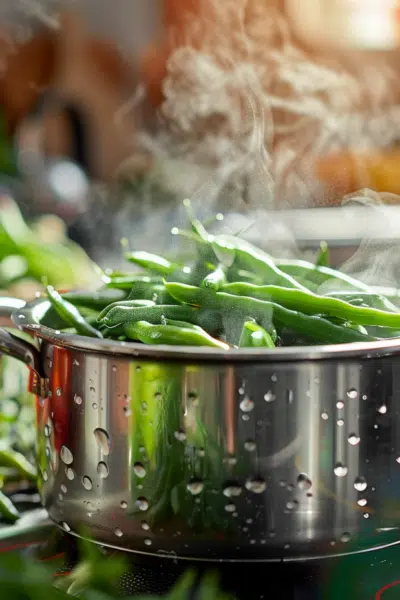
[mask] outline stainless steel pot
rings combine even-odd
[[[36,336],[41,349],[5,331],[0,332],[1,350],[24,361],[31,369],[30,388],[36,395],[38,440],[39,486],[43,503],[52,518],[63,529],[78,536],[83,530],[101,544],[139,553],[208,561],[257,561],[304,560],[362,551],[399,542],[400,512],[400,344],[389,341],[374,344],[223,352],[216,350],[149,346],[64,335],[37,324],[49,305],[41,299],[12,312],[15,326]]]

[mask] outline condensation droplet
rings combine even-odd
[[[150,526],[146,521],[142,521],[141,524],[142,529],[146,531],[150,530]]]
[[[295,500],[291,500],[286,503],[286,508],[289,510],[295,510],[298,505],[298,501]]]
[[[59,398],[62,394],[62,391],[60,387],[57,387],[56,390],[56,394]]]
[[[344,408],[344,403],[343,401],[339,401],[336,403],[336,407],[340,410]]]
[[[326,412],[322,412],[321,414],[321,418],[324,420],[328,420],[328,413]]]
[[[193,495],[197,495],[201,493],[203,491],[204,487],[204,482],[200,480],[193,480],[188,483],[186,487],[189,492]]]
[[[92,408],[95,410],[97,410],[98,406],[98,404],[94,402],[92,404]]]
[[[141,478],[145,477],[146,473],[146,469],[145,468],[140,462],[136,462],[133,467],[134,472],[137,477]]]
[[[340,540],[341,542],[346,543],[350,541],[351,537],[350,533],[346,532],[342,534]]]
[[[352,388],[348,390],[347,393],[348,398],[353,399],[357,398],[358,394],[357,390],[353,388]]]
[[[82,477],[82,484],[85,489],[89,491],[90,490],[91,490],[93,486],[90,477],[89,477],[85,475],[85,476]]]
[[[65,470],[66,477],[70,480],[73,480],[75,478],[75,474],[74,470],[70,467],[67,467]]]
[[[83,401],[81,396],[80,396],[76,394],[74,396],[74,401],[77,405],[81,405]]]
[[[90,386],[89,388],[90,392],[95,393],[96,391],[94,386]]]
[[[353,433],[348,436],[348,442],[353,446],[355,446],[359,444],[360,442],[360,437],[354,433]]]
[[[274,373],[271,377],[271,381],[276,382],[278,379],[277,375]]]
[[[253,441],[249,440],[245,442],[244,445],[245,450],[251,452],[256,450],[256,443]]]
[[[276,398],[276,396],[269,390],[264,396],[264,400],[268,403],[273,402]]]
[[[117,528],[114,530],[114,534],[118,537],[122,537],[123,535],[123,533],[121,529],[119,528]]]
[[[367,400],[367,395],[364,394],[362,397],[362,400],[365,400],[363,401]]]
[[[48,475],[47,471],[43,471],[42,475],[43,479],[45,482],[48,481]]]
[[[182,441],[182,442],[186,440],[186,434],[183,430],[179,430],[174,432],[174,436],[178,441]]]
[[[51,427],[47,424],[45,424],[44,427],[44,431],[45,437],[50,437],[51,433]]]
[[[112,367],[112,371],[115,372],[117,371],[117,369],[116,365],[113,365]]]
[[[348,468],[340,462],[337,462],[334,468],[334,474],[338,477],[342,477],[346,476],[348,472]]]
[[[104,429],[100,428],[96,428],[94,431],[94,435],[97,443],[100,448],[105,456],[108,456],[110,451],[110,441],[109,437],[107,433]]]
[[[70,532],[71,531],[71,527],[64,521],[60,523],[62,524],[61,525],[63,529],[67,532]]]
[[[310,478],[307,474],[303,473],[301,473],[297,478],[297,486],[302,490],[309,490],[312,486],[312,482]]]
[[[123,409],[124,415],[127,417],[131,415],[132,414],[132,410],[131,410],[130,406],[124,406]]]
[[[266,484],[264,480],[260,479],[248,479],[245,484],[246,489],[254,493],[263,493],[266,489]]]
[[[344,420],[340,419],[337,421],[337,425],[340,427],[344,425]]]
[[[120,503],[120,507],[125,510],[126,508],[127,510],[127,506],[128,506],[126,501],[121,501]]]
[[[363,498],[362,498],[357,501],[357,504],[362,507],[367,505],[367,499]]]
[[[78,360],[74,359],[73,361],[73,365],[76,366],[80,366],[80,364]]]
[[[365,478],[361,476],[357,476],[354,482],[354,487],[357,491],[362,492],[366,490],[368,486],[367,482]]]
[[[107,464],[103,461],[100,461],[97,466],[97,472],[99,476],[99,477],[104,479],[108,477],[109,473],[109,468]]]
[[[139,497],[136,502],[136,505],[139,510],[143,511],[143,512],[148,510],[149,506],[149,503],[146,498],[143,497]]]
[[[71,451],[64,445],[61,448],[60,452],[60,456],[63,463],[67,465],[71,464],[73,461],[73,455]]]
[[[243,400],[240,403],[240,409],[244,412],[251,412],[254,408],[254,402],[247,396],[245,396]]]
[[[400,464],[400,457],[399,455],[396,459],[396,462]]]
[[[242,492],[242,488],[240,485],[236,484],[229,484],[224,487],[223,492],[224,496],[229,497],[227,498],[235,497],[239,497]]]
[[[367,519],[371,516],[370,515],[368,512],[365,512],[363,515],[364,518]]]
[[[377,408],[379,409],[377,409],[380,414],[386,414],[387,412],[387,407],[386,405],[382,405]]]
[[[66,488],[65,484],[61,484],[60,488],[63,493],[66,494],[67,492],[67,486]]]
[[[152,543],[151,539],[147,538],[145,539],[144,540],[144,544],[148,546],[152,545]]]
[[[237,507],[233,504],[231,503],[226,505],[225,506],[225,510],[230,513],[231,513],[235,512],[236,508]]]

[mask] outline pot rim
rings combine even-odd
[[[339,344],[333,345],[290,347],[271,349],[233,349],[228,351],[215,348],[201,347],[149,345],[132,342],[119,342],[107,339],[91,338],[78,335],[61,333],[38,323],[50,306],[47,299],[38,299],[28,303],[22,308],[13,311],[12,319],[17,328],[30,333],[49,343],[73,350],[113,356],[124,356],[136,359],[161,359],[171,361],[223,363],[275,363],[297,362],[356,359],[364,360],[395,355],[400,355],[400,338],[395,341],[391,339],[376,342]]]

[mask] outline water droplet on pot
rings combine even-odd
[[[304,473],[301,473],[297,478],[297,486],[302,490],[307,490],[311,488],[312,486],[312,482],[308,475]]]
[[[321,414],[321,418],[324,420],[328,420],[328,413],[326,412],[322,412]]]
[[[60,487],[61,491],[65,494],[67,493],[67,486],[66,488],[65,484],[62,484]]]
[[[186,486],[188,491],[193,495],[197,495],[199,494],[203,491],[204,487],[204,482],[200,480],[192,480]]]
[[[353,388],[352,388],[348,390],[347,393],[348,398],[353,399],[357,398],[358,394],[357,390]]]
[[[350,541],[351,537],[350,533],[346,532],[344,533],[343,533],[340,539],[341,542],[346,543]]]
[[[286,504],[286,508],[289,510],[294,510],[298,505],[298,501],[294,500],[290,501],[289,500]]]
[[[334,468],[334,474],[338,477],[342,477],[346,476],[348,472],[348,468],[340,462],[337,462]]]
[[[94,402],[92,404],[92,408],[95,410],[97,410],[98,406],[98,404]]]
[[[379,409],[377,409],[380,414],[386,414],[387,412],[387,407],[386,405],[382,405],[377,408]]]
[[[142,529],[147,531],[150,530],[150,526],[146,521],[142,521],[141,524]]]
[[[236,508],[236,506],[234,504],[230,503],[225,506],[225,510],[230,513],[231,513],[235,512]]]
[[[238,497],[242,492],[242,488],[240,485],[234,484],[229,484],[224,487],[223,492],[224,496],[231,498],[232,497]]]
[[[268,403],[273,402],[276,398],[276,396],[269,390],[264,396],[264,400]]]
[[[120,503],[120,507],[123,509],[127,509],[127,505],[128,506],[126,501],[121,501]]]
[[[367,395],[364,394],[362,397],[362,400],[365,400],[363,401],[367,400]]]
[[[143,512],[148,510],[149,506],[149,503],[146,498],[143,497],[139,497],[136,502],[136,505],[139,510],[143,511]]]
[[[348,440],[349,443],[354,446],[358,445],[360,442],[360,437],[357,435],[353,433],[349,435]]]
[[[156,392],[154,395],[155,400],[160,401],[162,398],[162,394],[160,392]]]
[[[246,489],[254,493],[263,493],[266,489],[266,484],[264,480],[260,479],[248,479],[245,484]]]
[[[110,442],[109,437],[107,433],[104,429],[100,428],[96,428],[94,431],[94,435],[97,443],[100,448],[105,456],[109,455],[110,449]]]
[[[254,408],[254,402],[247,396],[245,396],[243,400],[240,403],[240,409],[244,412],[251,412]]]
[[[179,441],[185,441],[186,439],[186,434],[184,431],[180,430],[174,432],[174,437]]]
[[[113,365],[112,367],[112,371],[115,372],[117,371],[117,369],[116,365]]]
[[[103,461],[100,461],[97,466],[97,472],[99,476],[99,477],[104,479],[108,477],[109,473],[109,468],[107,464]]]
[[[90,386],[89,388],[90,392],[95,393],[96,391],[94,386]]]
[[[64,521],[63,521],[60,523],[62,527],[66,532],[70,532],[71,531],[71,527]]]
[[[44,431],[45,437],[50,437],[51,433],[51,427],[47,424],[45,424],[44,427]]]
[[[78,360],[74,359],[73,361],[73,365],[75,366],[79,366],[80,364]]]
[[[77,405],[81,405],[83,400],[82,401],[82,397],[76,394],[74,396],[74,401]]]
[[[136,476],[140,478],[141,478],[145,477],[146,473],[146,469],[144,467],[140,462],[136,462],[134,465],[133,469]]]
[[[363,517],[366,519],[368,519],[370,516],[368,512],[367,512],[363,514]]]
[[[132,413],[131,408],[128,406],[124,406],[123,409],[124,415],[127,417],[131,415]]]
[[[396,459],[396,462],[399,463],[400,463],[400,457],[399,455]]]
[[[90,490],[91,490],[93,486],[92,483],[91,479],[87,476],[83,476],[82,479],[82,484],[85,489],[89,491]]]
[[[340,419],[337,421],[337,425],[340,427],[344,425],[344,420]]]
[[[244,445],[245,450],[251,452],[256,450],[256,443],[253,441],[249,440],[245,442]]]
[[[368,486],[365,478],[361,476],[357,476],[354,482],[354,487],[357,491],[361,492],[366,490]]]
[[[123,533],[121,529],[119,528],[117,528],[114,530],[114,534],[118,537],[122,537],[123,535]]]
[[[339,410],[344,408],[344,402],[342,401],[338,401],[336,404],[336,406]]]
[[[70,467],[67,467],[65,470],[66,477],[70,480],[73,480],[75,478],[75,474],[74,470]]]
[[[73,455],[71,451],[64,445],[63,444],[60,451],[60,455],[62,462],[67,465],[71,464],[73,461]]]
[[[278,379],[277,375],[275,374],[274,373],[271,377],[271,381],[276,382]]]
[[[144,540],[144,544],[148,546],[152,545],[152,541],[148,538],[147,538],[145,539]]]
[[[62,391],[60,387],[57,387],[56,390],[56,394],[59,398],[62,394]]]
[[[367,499],[363,498],[362,498],[358,500],[357,503],[359,506],[363,506],[362,507],[367,505]]]

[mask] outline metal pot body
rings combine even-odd
[[[25,361],[31,369],[30,387],[36,391],[40,496],[52,519],[67,532],[90,536],[101,544],[140,553],[209,561],[262,561],[303,560],[362,551],[399,541],[400,459],[400,352],[397,346],[391,348],[381,345],[373,351],[300,350],[301,360],[287,359],[284,351],[257,356],[216,355],[212,360],[188,350],[186,354],[127,344],[64,338],[35,325],[30,326],[41,341],[40,352],[2,331],[0,337],[1,349]],[[19,326],[28,318],[29,312],[20,311],[14,319]]]
[[[396,540],[400,517],[396,508],[400,495],[400,417],[398,407],[400,388],[399,358],[343,362],[337,361],[246,365],[174,363],[95,355],[43,343],[44,368],[50,384],[48,397],[38,401],[38,438],[41,496],[50,516],[67,531],[81,532],[84,527],[98,542],[139,552],[211,560],[275,560],[322,556],[365,549]]]

